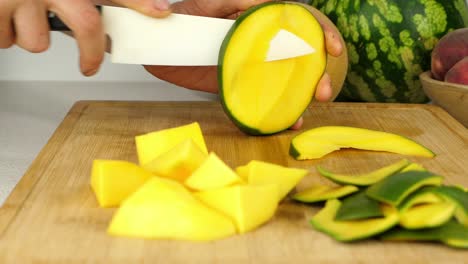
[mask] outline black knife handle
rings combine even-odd
[[[49,11],[47,15],[48,15],[48,20],[49,26],[51,31],[70,31],[69,27],[54,13]],[[102,6],[96,6],[97,9],[100,14],[102,9],[101,7]]]

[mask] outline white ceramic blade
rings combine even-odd
[[[306,42],[293,33],[283,29],[281,29],[270,42],[270,47],[267,53],[265,61],[271,61],[307,55],[317,51]]]
[[[130,9],[110,6],[103,6],[102,14],[105,33],[109,35],[112,41],[111,56],[111,61],[115,63],[152,65],[199,66],[218,65],[218,53],[224,38],[234,22],[234,20],[175,14],[163,19],[151,18]],[[266,60],[277,60],[300,56],[313,52],[313,48],[295,35],[285,30],[280,30],[277,36],[272,41]]]

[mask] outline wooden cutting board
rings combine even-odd
[[[251,137],[240,132],[223,113],[219,104],[215,102],[100,102],[85,101],[76,103],[0,210],[0,263],[216,263],[378,263],[468,263],[468,252],[454,249],[439,244],[421,243],[395,243],[372,240],[349,244],[337,242],[310,227],[308,221],[321,206],[308,206],[286,201],[281,204],[273,220],[253,232],[210,243],[198,243],[175,241],[156,241],[110,237],[105,231],[115,209],[100,209],[89,186],[91,164],[94,159],[117,159],[137,161],[134,143],[134,136],[152,131],[181,125],[196,121],[200,123],[209,149],[215,152],[232,167],[244,164],[253,158],[293,167],[307,168],[311,172],[297,188],[302,189],[315,182],[331,183],[318,176],[314,166],[320,164],[333,171],[355,173],[365,172],[401,159],[401,155],[354,150],[343,150],[314,161],[296,161],[287,155],[290,139],[299,132],[291,131],[268,137]],[[445,183],[468,185],[468,131],[440,108],[426,105],[315,103],[304,113],[305,129],[325,125],[341,125],[361,127],[392,132],[409,137],[427,146],[437,154],[437,158],[406,157],[412,161],[418,162],[430,170],[445,176]]]

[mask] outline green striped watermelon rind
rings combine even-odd
[[[429,100],[424,93],[419,78],[419,74],[430,69],[430,53],[439,39],[447,33],[455,29],[468,26],[468,7],[465,0],[415,0],[411,1],[401,0],[310,0],[309,4],[318,8],[334,22],[340,30],[346,43],[350,60],[350,65],[345,83],[337,101],[393,102],[416,103],[424,103]],[[361,14],[373,14],[370,18]],[[427,20],[427,13],[431,18]]]

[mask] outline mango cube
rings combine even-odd
[[[138,136],[135,137],[136,148],[140,166],[143,165],[150,162],[182,142],[191,138],[203,153],[208,154],[207,149],[201,129],[198,123],[195,122],[190,124],[172,128],[165,129]]]
[[[244,174],[243,177],[246,177],[249,184],[277,184],[279,188],[278,201],[282,200],[308,173],[308,171],[303,169],[285,167],[283,166],[262,161],[252,160],[247,164],[245,168],[239,169],[239,166],[237,170]]]
[[[235,223],[239,233],[245,233],[263,224],[273,217],[278,204],[278,186],[275,184],[269,184],[267,185],[237,185],[216,189],[195,193],[196,197],[206,204],[232,218]]]
[[[181,240],[204,241],[219,239],[235,234],[236,230],[232,221],[226,216],[210,208],[195,198],[184,186],[177,182],[170,179],[155,177],[149,180],[138,190],[127,199],[118,210],[114,216],[108,229],[109,234],[116,236],[134,237],[152,239],[172,239]]]
[[[227,165],[214,153],[212,152],[204,161],[185,181],[185,185],[190,188],[196,190],[206,190],[224,187],[237,183],[241,183],[241,178]]]
[[[111,207],[120,205],[121,202],[142,185],[150,178],[154,176],[154,175],[135,164],[127,161],[109,160],[94,160],[93,163],[91,175],[91,186],[101,207]]]
[[[155,159],[143,165],[143,168],[159,176],[171,178],[182,182],[196,170],[208,156],[195,144],[193,140],[189,139],[182,142],[167,152],[159,156]]]

